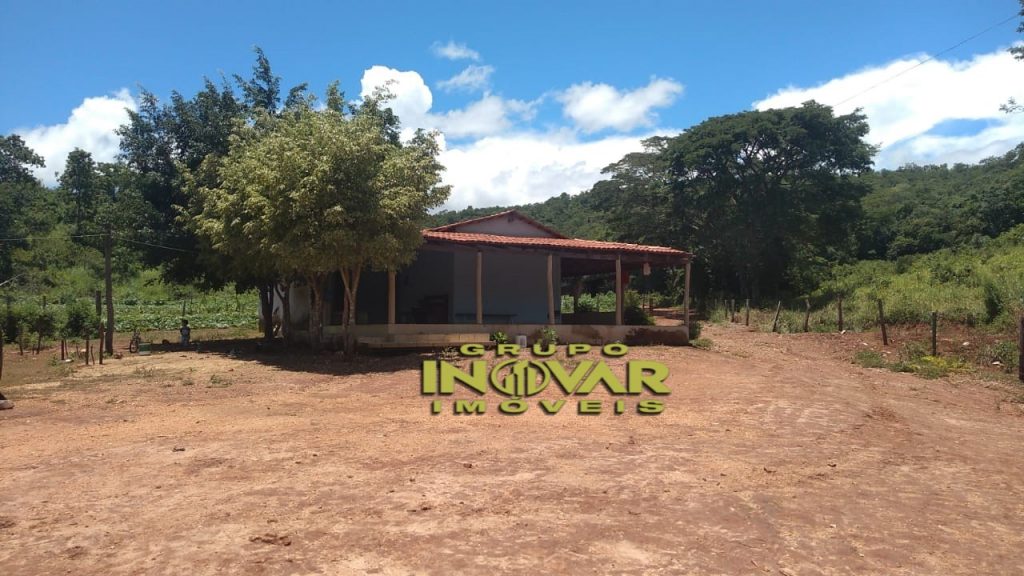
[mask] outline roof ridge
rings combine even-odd
[[[428,229],[428,230],[440,232],[454,232],[454,229],[460,226],[481,222],[509,215],[513,215],[542,230],[551,234],[556,238],[569,239],[564,234],[525,215],[516,208],[511,208],[506,210],[488,215],[468,219]]]

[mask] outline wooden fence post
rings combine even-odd
[[[0,325],[0,380],[2,380],[3,370],[3,362],[4,358],[3,356],[4,340],[4,336],[3,327],[4,326]]]
[[[89,337],[86,335],[85,342],[85,355],[84,359],[85,365],[89,365],[89,354],[91,342]]]
[[[884,314],[883,303],[881,299],[878,299],[877,303],[878,313],[878,318],[881,329],[882,338],[883,342],[883,346],[887,346],[889,342],[888,343],[888,338]]]
[[[838,296],[838,331],[843,333],[844,329],[843,306],[843,300],[842,296]]]
[[[772,332],[777,332],[778,327],[778,323],[781,310],[781,301],[779,301],[777,307],[773,322],[772,328]]]
[[[1019,323],[1019,340],[1018,375],[1020,380],[1024,383],[1024,314],[1022,314]]]
[[[99,364],[102,365],[103,363],[104,347],[104,326],[103,322],[99,322],[99,339],[98,343],[99,353]]]
[[[805,298],[805,305],[806,309],[804,321],[803,326],[803,332],[809,332],[809,320],[811,312],[811,305],[809,301],[809,298]]]
[[[750,302],[749,298],[747,298],[745,304],[745,326],[749,326],[750,324]]]
[[[931,353],[932,357],[937,356],[937,320],[938,314],[936,310],[931,313]]]

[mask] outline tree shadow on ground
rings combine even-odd
[[[287,347],[280,338],[268,343],[261,339],[218,339],[195,342],[187,347],[172,343],[151,344],[152,353],[180,353],[187,352],[217,355],[245,362],[252,362],[287,371],[342,376],[357,374],[390,373],[411,370],[419,371],[424,360],[441,357],[442,349],[396,350],[379,351],[375,350],[360,350],[358,354],[347,358],[342,351],[331,349],[315,352],[300,342]]]

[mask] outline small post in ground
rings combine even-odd
[[[749,326],[750,324],[750,300],[746,298],[745,305],[745,326]]]
[[[104,326],[103,322],[99,322],[99,336],[98,340],[99,356],[99,364],[103,365],[104,345]]]
[[[777,332],[778,328],[778,323],[781,311],[781,301],[778,301],[777,307],[772,326],[772,332]]]
[[[843,300],[842,296],[838,296],[838,331],[843,333],[844,329],[843,306]]]
[[[937,318],[938,314],[936,310],[931,313],[931,353],[932,357],[937,356]]]
[[[809,332],[809,320],[811,313],[811,305],[809,301],[809,298],[805,298],[805,305],[806,309],[805,316],[803,324],[803,332]]]
[[[880,325],[883,343],[883,346],[887,346],[889,344],[882,300],[878,299],[877,303],[878,313],[878,320]]]
[[[1022,314],[1019,321],[1019,344],[1018,373],[1019,379],[1024,383],[1024,314]]]

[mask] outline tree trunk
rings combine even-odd
[[[260,285],[258,289],[261,311],[263,337],[265,341],[272,341],[273,337],[273,323],[272,319],[273,307],[273,290],[272,285]]]
[[[310,298],[311,302],[309,320],[309,324],[310,344],[313,351],[317,352],[321,350],[323,322],[323,280],[324,276],[320,273],[307,278],[310,289]]]
[[[112,238],[110,229],[108,227],[104,245],[104,270],[106,317],[105,349],[109,352],[113,352],[113,344],[115,329],[115,318],[113,300],[111,251],[112,253]]]
[[[280,282],[274,287],[281,301],[281,329],[282,337],[286,345],[291,344],[291,321],[290,298],[290,282]]]
[[[345,291],[347,304],[343,321],[343,327],[344,349],[346,355],[352,355],[355,351],[353,335],[350,328],[356,324],[356,313],[357,293],[361,270],[361,266],[350,269],[342,269],[341,274]]]

